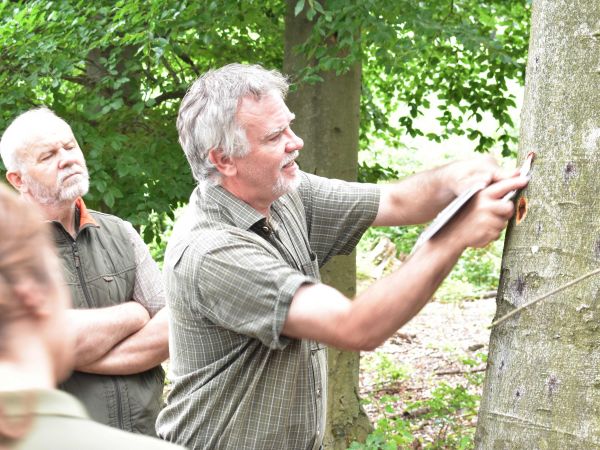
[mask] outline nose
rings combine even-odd
[[[63,147],[59,151],[58,167],[61,169],[68,167],[74,164],[79,164],[78,156],[76,152],[72,150],[68,150]]]
[[[289,131],[290,135],[290,138],[287,143],[285,148],[286,152],[291,152],[298,151],[302,149],[304,144],[303,140],[298,136],[290,129]]]

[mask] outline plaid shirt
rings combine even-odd
[[[136,270],[133,295],[133,300],[139,302],[148,310],[151,317],[165,306],[164,290],[162,280],[160,269],[152,257],[147,246],[141,237],[129,222],[124,221],[125,228],[129,235],[133,249],[136,266]]]
[[[327,368],[325,347],[315,342],[288,338],[280,334],[291,302],[300,285],[319,282],[319,267],[336,254],[349,254],[378,212],[379,190],[376,186],[332,180],[302,173],[302,181],[298,190],[282,197],[272,204],[269,220],[218,185],[194,191],[187,212],[178,222],[168,245],[164,268],[168,302],[170,307],[170,368],[173,387],[157,422],[158,435],[166,439],[192,448],[255,449],[268,450],[320,448],[325,422]]]

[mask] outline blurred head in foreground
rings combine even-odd
[[[4,185],[0,184],[0,274],[0,392],[52,388],[59,382],[66,378],[72,369],[74,348],[74,337],[68,332],[66,310],[70,303],[70,298],[61,279],[61,268],[55,255],[48,235],[47,224],[43,221],[35,208],[21,199]],[[18,427],[11,427],[2,423],[3,416],[0,409],[0,437],[18,438]]]

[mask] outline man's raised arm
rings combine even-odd
[[[457,196],[478,183],[483,183],[485,186],[515,174],[503,174],[493,157],[482,155],[471,159],[453,162],[440,167],[412,175],[398,182],[382,185],[379,211],[372,226],[384,226],[421,224],[431,220]]]
[[[281,334],[294,338],[313,339],[340,348],[354,350],[373,350],[421,310],[449,272],[466,247],[481,247],[498,237],[515,210],[512,202],[503,200],[503,196],[512,190],[524,187],[528,183],[525,177],[514,177],[497,182],[480,192],[466,208],[436,236],[428,241],[395,272],[375,283],[352,302],[334,288],[321,284],[307,284],[298,289],[292,301]]]

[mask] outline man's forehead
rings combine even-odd
[[[262,96],[259,98],[253,96],[243,97],[240,101],[237,114],[237,117],[241,125],[245,125],[254,119],[259,119],[258,123],[262,123],[262,119],[273,118],[282,119],[286,121],[291,121],[295,116],[290,111],[282,98],[276,91]]]
[[[57,118],[51,118],[55,120],[47,120],[35,127],[24,137],[21,152],[23,156],[28,155],[35,156],[35,154],[59,145],[63,145],[75,139],[71,129],[67,123]]]

